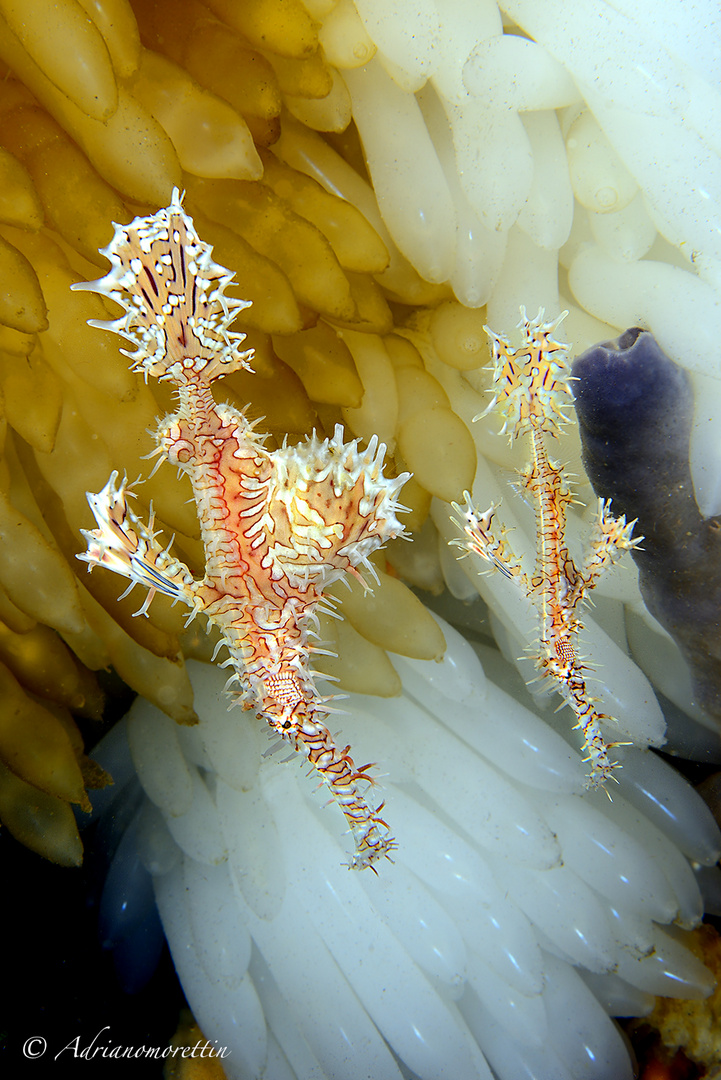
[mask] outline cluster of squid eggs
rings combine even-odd
[[[205,13],[203,45],[212,77],[232,83],[239,55],[252,60],[246,86],[235,85],[236,108],[196,84],[185,70],[140,42],[129,6],[116,3],[116,18],[78,37],[76,3],[57,6],[58,28],[100,68],[92,90],[62,63],[62,48],[46,55],[28,10],[23,43],[2,23],[0,51],[11,72],[3,83],[1,249],[5,307],[0,313],[4,451],[0,519],[4,556],[0,572],[5,715],[0,738],[3,773],[0,816],[17,838],[61,864],[76,865],[83,850],[69,803],[87,807],[85,785],[102,785],[106,778],[86,757],[72,712],[98,720],[103,700],[94,673],[112,665],[130,686],[181,722],[193,721],[192,694],[181,654],[207,657],[213,643],[194,631],[185,633],[183,615],[160,598],[146,619],[134,619],[137,599],[116,600],[122,589],[109,575],[86,576],[75,559],[81,529],[89,524],[85,491],[101,489],[113,468],[125,469],[131,478],[148,474],[149,430],[173,405],[165,388],[145,385],[131,373],[117,341],[86,325],[110,311],[98,297],[69,292],[71,282],[97,277],[114,220],[127,221],[141,210],[166,203],[173,184],[186,188],[186,203],[203,238],[214,243],[216,259],[236,270],[239,294],[254,301],[244,328],[255,351],[255,373],[226,379],[220,393],[242,408],[248,404],[277,439],[298,439],[342,421],[358,437],[377,433],[394,446],[403,421],[408,420],[407,460],[410,464],[424,440],[414,414],[430,409],[442,442],[453,443],[454,475],[445,477],[441,464],[428,463],[434,475],[405,494],[412,527],[421,527],[433,493],[454,498],[472,480],[474,453],[470,437],[408,342],[394,336],[392,310],[373,276],[388,264],[387,246],[358,211],[266,150],[278,137],[282,101],[292,93],[328,94],[328,65],[303,42],[297,61],[272,51],[263,30],[264,56],[249,39]],[[438,657],[443,647],[440,634],[408,589],[389,576],[377,594],[374,614],[349,597],[342,646],[357,658],[350,685],[393,694],[399,685],[381,646],[403,650],[404,625],[415,628],[408,649],[417,656]],[[153,502],[158,523],[199,574],[203,556],[188,487],[161,471],[137,491],[141,513]],[[162,45],[194,70],[188,54],[198,14],[190,6],[173,17],[176,40],[163,35]],[[178,80],[198,108],[184,110],[183,130],[174,128],[153,96],[167,101]],[[394,369],[383,340],[390,341],[410,388],[401,416],[396,395],[384,388]],[[447,297],[406,267],[409,288],[426,300]],[[152,43],[160,7],[143,12],[142,41]],[[201,165],[189,156],[204,132],[218,152],[205,147]],[[483,317],[473,314],[478,350]],[[114,91],[97,37],[109,58]],[[300,23],[311,24],[298,5]]]
[[[431,345],[451,373],[478,368],[486,360],[482,312],[461,307],[445,285],[430,286],[403,260],[385,232],[284,162],[304,155],[347,169],[337,150],[364,172],[353,137],[324,143],[297,119],[281,118],[281,103],[311,123],[314,104],[344,101],[337,78],[312,43],[313,28],[297,5],[293,30],[274,38],[266,26],[226,26],[203,9],[175,7],[172,20],[161,3],[140,11],[142,47],[129,6],[117,3],[115,20],[96,27],[111,60],[109,69],[92,33],[84,41],[96,78],[91,91],[59,66],[64,49],[47,56],[38,37],[9,23],[0,36],[1,55],[16,77],[2,83],[3,269],[14,285],[2,321],[2,370],[7,422],[0,525],[7,557],[1,573],[7,693],[23,723],[3,724],[4,775],[0,814],[21,839],[62,863],[76,864],[82,852],[68,802],[84,805],[83,783],[104,782],[86,759],[70,709],[98,717],[102,700],[91,673],[112,664],[132,687],[181,722],[191,720],[189,684],[178,653],[207,657],[208,641],[184,632],[181,616],[156,600],[149,621],[133,620],[134,599],[117,605],[118,584],[98,574],[82,580],[73,561],[79,530],[88,524],[84,490],[98,490],[114,467],[132,475],[146,472],[147,428],[172,405],[161,389],[137,385],[114,341],[85,326],[87,319],[105,317],[100,299],[67,291],[71,281],[97,276],[104,263],[95,252],[109,240],[109,222],[164,203],[173,183],[187,189],[187,206],[219,261],[236,269],[240,294],[254,301],[245,328],[256,351],[256,375],[227,379],[221,393],[242,406],[249,400],[274,434],[298,437],[341,420],[357,436],[377,433],[395,449],[395,466],[415,472],[404,498],[417,545],[388,557],[416,585],[438,591],[443,583],[436,536],[427,518],[432,495],[447,502],[472,484],[477,454],[468,430],[450,406],[449,392],[427,369],[416,346]],[[381,583],[371,609],[359,596],[344,596],[344,623],[326,633],[341,653],[335,669],[347,688],[391,695],[400,682],[383,649],[429,660],[444,651],[438,626],[381,561]],[[159,519],[196,570],[203,562],[187,490],[159,475],[138,493],[141,509],[152,499]],[[75,53],[79,49],[76,3],[57,6]],[[394,316],[419,305],[433,308],[417,315],[412,333],[396,334]],[[492,453],[505,466],[515,461],[497,442]],[[221,19],[231,17],[219,3],[212,8]],[[133,152],[142,129],[145,153]],[[282,129],[278,156],[270,150]]]

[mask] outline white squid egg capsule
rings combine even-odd
[[[617,212],[627,206],[635,196],[638,190],[636,182],[616,154],[595,119],[588,111],[583,111],[571,126],[566,137],[566,148],[572,185],[577,199],[583,206],[597,213]]]

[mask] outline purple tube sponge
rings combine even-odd
[[[574,389],[585,467],[598,496],[613,499],[613,513],[639,519],[635,532],[645,537],[642,547],[632,553],[639,570],[639,585],[648,609],[676,640],[690,667],[699,702],[708,712],[721,717],[721,518],[703,518],[696,503],[689,464],[690,433],[693,416],[693,395],[688,374],[665,355],[651,333],[633,327],[622,334],[617,341],[599,344],[586,351],[573,365]]]

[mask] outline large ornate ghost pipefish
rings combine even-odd
[[[358,575],[371,553],[404,531],[397,519],[397,496],[409,473],[390,480],[382,475],[385,447],[374,437],[363,451],[357,441],[345,443],[340,425],[331,439],[310,438],[302,445],[269,451],[242,411],[213,400],[210,383],[230,372],[250,368],[251,351],[239,351],[245,336],[229,328],[247,302],[224,295],[234,275],[212,260],[212,248],[199,239],[175,189],[169,207],[115,229],[115,236],[105,252],[112,269],[101,280],[75,285],[115,300],[126,313],[114,321],[93,324],[121,335],[134,345],[132,370],[176,385],[179,409],[161,421],[156,434],[157,454],[188,474],[193,487],[205,553],[205,576],[200,580],[158,540],[152,518],[146,526],[128,507],[128,484],[114,473],[100,494],[87,494],[98,528],[86,533],[88,568],[103,565],[150,590],[141,610],[144,614],[157,591],[181,602],[219,628],[234,672],[228,684],[237,683],[236,702],[256,710],[279,735],[303,753],[345,815],[355,840],[354,869],[371,866],[394,849],[395,842],[381,812],[367,801],[371,765],[356,768],[348,747],[338,749],[324,721],[332,709],[316,687],[310,662],[317,636],[324,587],[347,573]]]

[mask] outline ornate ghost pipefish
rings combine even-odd
[[[87,497],[99,528],[86,532],[88,569],[103,565],[150,590],[138,614],[144,613],[157,592],[184,603],[219,628],[234,672],[228,683],[240,686],[234,702],[256,709],[274,731],[304,754],[347,818],[356,847],[350,866],[370,867],[397,846],[380,812],[366,800],[371,765],[355,767],[349,747],[338,748],[324,721],[333,710],[315,686],[311,654],[326,652],[316,645],[324,588],[348,572],[360,578],[359,567],[373,571],[367,557],[388,540],[402,534],[397,496],[409,473],[390,480],[382,475],[385,446],[373,437],[365,451],[355,441],[346,443],[339,425],[331,439],[310,438],[303,444],[269,451],[242,410],[213,400],[210,384],[231,371],[250,370],[251,350],[238,350],[246,335],[230,330],[233,320],[249,303],[224,295],[234,275],[212,260],[212,247],[200,240],[175,188],[170,206],[126,226],[116,225],[114,238],[104,252],[112,268],[101,280],[74,285],[109,297],[126,310],[122,318],[91,324],[119,334],[134,344],[132,370],[176,385],[179,409],[161,421],[156,433],[157,455],[189,475],[197,507],[205,553],[205,573],[201,581],[159,541],[152,520],[145,525],[128,506],[129,485],[114,472],[102,492]]]

